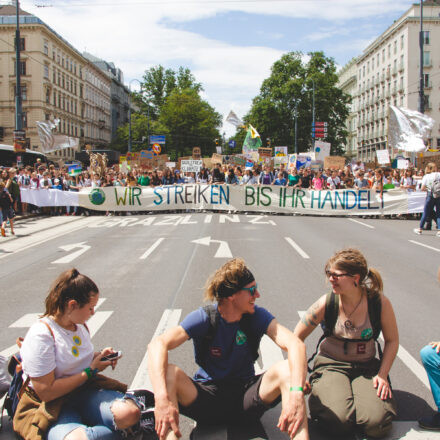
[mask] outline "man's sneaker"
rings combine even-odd
[[[159,438],[155,430],[155,419],[154,410],[150,410],[148,411],[142,412],[140,421],[139,425],[139,429],[142,435],[141,440],[155,440]]]
[[[416,229],[413,229],[413,232],[416,234],[420,235],[422,234],[422,230],[418,228],[414,228]]]
[[[439,414],[438,412],[433,415],[428,417],[421,418],[418,422],[420,427],[427,430],[440,431],[440,412]]]
[[[439,230],[436,234],[437,237],[440,237],[440,232]]]
[[[133,396],[135,399],[132,400],[136,400],[140,402],[143,407],[141,410],[144,411],[150,408],[154,408],[155,404],[154,395],[151,391],[144,389],[135,389],[131,390],[128,390],[126,394],[129,396]]]

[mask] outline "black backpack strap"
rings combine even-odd
[[[207,314],[209,322],[209,327],[207,332],[204,336],[196,352],[196,363],[203,368],[208,355],[209,346],[213,339],[215,335],[216,331],[218,325],[219,315],[217,308],[214,304],[210,304],[203,307],[204,312]]]
[[[259,346],[260,340],[256,337],[255,333],[252,328],[251,323],[252,315],[248,314],[244,314],[240,322],[240,326],[241,330],[245,333],[251,352],[252,359],[255,363],[259,356]]]
[[[372,326],[373,334],[372,338],[377,341],[378,338],[382,329],[381,322],[381,315],[382,307],[380,294],[367,294],[368,306],[368,310],[370,322]]]
[[[333,332],[337,319],[339,311],[339,296],[335,295],[333,292],[329,292],[326,296],[325,311],[324,320],[321,325],[323,332],[316,346],[314,354],[308,359],[307,363],[309,372],[312,372],[312,367],[311,369],[309,365],[317,355],[321,342],[327,337],[333,334]]]

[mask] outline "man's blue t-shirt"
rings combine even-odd
[[[249,344],[246,340],[246,336],[240,328],[239,322],[228,323],[220,315],[219,318],[216,333],[209,347],[209,353],[206,359],[206,372],[201,366],[194,376],[194,380],[199,381],[231,379],[238,379],[247,380],[251,378],[255,375],[254,364],[251,351]],[[210,327],[209,317],[202,307],[187,315],[180,325],[181,325],[193,341],[194,345],[201,344]],[[265,309],[255,305],[255,313],[251,315],[251,327],[253,332],[257,337],[259,341],[265,333],[270,323],[275,317]]]

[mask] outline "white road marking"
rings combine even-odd
[[[360,221],[355,219],[349,218],[348,219],[348,220],[364,226],[371,229],[375,229],[375,227],[366,223]]]
[[[414,374],[428,389],[430,389],[429,380],[428,380],[426,372],[424,368],[414,357],[409,354],[410,353],[399,344],[399,347],[397,355],[401,360]],[[379,340],[383,347],[384,341],[382,334],[382,332],[379,337]],[[304,311],[297,311],[301,319],[306,312]]]
[[[154,334],[151,340],[165,332],[168,329],[178,325],[182,311],[181,309],[166,309],[163,314],[161,318]],[[131,384],[130,389],[139,389],[139,388],[152,390],[151,382],[148,376],[148,353],[146,352],[141,362],[134,378]]]
[[[230,216],[228,215],[220,214],[219,217],[219,223],[225,223],[227,219],[229,222],[236,223],[240,223],[240,219],[239,219],[238,215],[234,215]]]
[[[78,225],[74,227],[69,223],[51,228],[47,230],[37,232],[29,237],[19,237],[19,239],[4,243],[2,247],[4,254],[0,254],[0,259],[7,257],[41,244],[62,236],[79,230],[84,228],[94,221],[96,221],[92,218],[78,220]]]
[[[210,214],[206,215],[206,216],[204,220],[204,223],[211,223],[212,221],[212,219],[213,215]]]
[[[440,249],[427,245],[423,243],[418,242],[413,240],[409,240],[409,242],[410,242],[417,245],[433,250],[437,252],[440,252]]]
[[[301,257],[305,259],[309,259],[310,258],[307,253],[300,248],[290,237],[285,237],[285,240],[299,253]]]
[[[229,247],[228,243],[226,241],[216,240],[211,240],[210,236],[206,237],[204,237],[199,239],[193,240],[192,243],[200,244],[201,245],[208,246],[212,243],[219,243],[219,247],[215,255],[214,254],[214,258],[232,258],[232,254]]]
[[[186,215],[188,216],[185,216],[181,222],[181,224],[196,224],[199,222],[195,221],[190,221],[191,219],[191,215]]]
[[[147,259],[150,254],[157,248],[164,239],[165,238],[159,238],[144,254],[139,258],[142,259]]]
[[[265,215],[248,215],[247,218],[249,219],[249,223],[256,224],[260,224],[264,225],[267,224],[276,225],[274,221],[270,220],[266,221],[263,221],[263,219],[267,219],[267,216]]]
[[[91,246],[84,244],[87,242],[80,242],[82,243],[68,244],[70,245],[60,246],[60,250],[61,249],[68,252],[74,249],[79,248],[79,250],[63,257],[52,262],[52,264],[66,264],[71,262],[77,258],[91,248]]]

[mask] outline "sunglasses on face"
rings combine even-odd
[[[257,283],[253,286],[248,288],[244,287],[240,290],[245,290],[250,292],[251,296],[255,296],[255,292],[256,292],[258,288],[258,284]]]
[[[347,276],[351,277],[353,275],[346,273],[344,273],[338,274],[327,270],[325,273],[328,279],[332,278],[338,280],[342,277]]]

